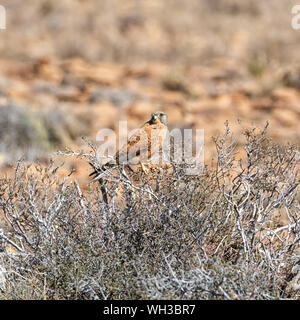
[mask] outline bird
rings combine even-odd
[[[104,186],[103,177],[105,171],[115,165],[119,165],[128,164],[131,170],[130,164],[140,164],[144,173],[149,173],[145,166],[146,163],[151,163],[163,148],[163,145],[166,140],[168,133],[168,117],[166,113],[162,111],[157,111],[151,114],[151,118],[139,128],[135,130],[133,135],[130,136],[126,144],[117,151],[113,159],[109,161],[100,168],[98,168],[91,162],[89,162],[94,170],[89,176],[94,176],[93,181],[99,181],[104,200],[107,204],[107,192]]]

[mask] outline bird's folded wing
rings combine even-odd
[[[133,135],[129,138],[127,144],[120,149],[116,154],[116,159],[117,163],[123,163],[129,161],[137,156],[139,156],[144,153],[148,150],[148,135],[146,131],[142,128],[136,130]]]

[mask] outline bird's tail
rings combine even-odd
[[[103,166],[100,168],[96,167],[92,162],[89,162],[89,163],[92,167],[94,170],[93,172],[88,175],[91,176],[95,176],[92,181],[98,181],[100,185],[100,189],[103,197],[103,201],[107,204],[108,204],[108,196],[106,184],[104,181],[104,179],[102,177],[107,168],[104,166]]]

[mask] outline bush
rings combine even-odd
[[[295,146],[279,147],[266,136],[266,128],[261,131],[254,129],[245,131],[246,142],[239,154],[227,126],[224,135],[215,140],[217,153],[216,166],[211,168],[206,167],[199,176],[185,176],[183,166],[174,165],[171,174],[160,170],[147,174],[126,172],[122,167],[106,174],[106,186],[109,197],[108,205],[103,202],[99,186],[95,185],[90,190],[83,192],[77,182],[68,177],[61,181],[56,177],[57,168],[52,165],[46,168],[18,163],[14,179],[2,179],[0,186],[0,210],[5,220],[0,236],[1,250],[0,263],[6,271],[6,285],[0,295],[1,299],[219,299],[296,299],[300,294],[296,281],[299,277],[295,272],[300,261],[299,240],[299,208],[297,170],[297,151]],[[97,156],[91,154],[80,154],[95,165]],[[69,156],[76,153],[64,152]]]
[[[0,153],[5,154],[5,157],[10,160],[19,158],[22,154],[26,160],[34,161],[41,156],[45,156],[52,148],[68,144],[87,132],[89,125],[89,119],[84,117],[72,116],[71,114],[57,110],[42,110],[37,111],[13,104],[0,105]]]

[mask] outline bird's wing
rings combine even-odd
[[[148,147],[148,135],[146,127],[145,128],[146,124],[140,128],[134,131],[134,132],[130,137],[127,142],[127,144],[120,149],[116,154],[116,159],[117,163],[123,163],[132,159],[137,156],[139,156],[146,151],[147,151]]]

